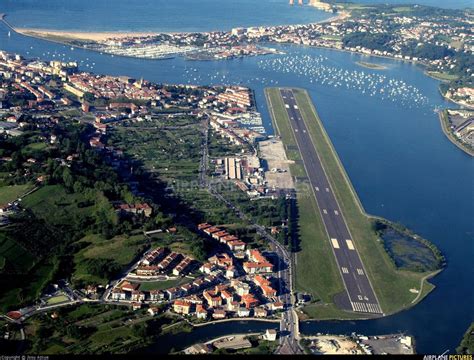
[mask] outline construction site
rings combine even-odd
[[[290,165],[295,162],[287,158],[283,143],[279,138],[271,138],[264,141],[260,141],[259,144],[260,156],[264,165],[265,178],[267,183],[267,187],[271,189],[294,189],[293,179],[290,172]]]

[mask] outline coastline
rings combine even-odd
[[[447,119],[445,119],[444,111],[440,111],[438,115],[441,127],[444,134],[454,145],[464,152],[472,157],[474,157],[474,151],[471,150],[462,145],[452,134],[447,127]]]
[[[69,45],[67,41],[81,40],[92,41],[104,41],[108,39],[122,39],[134,37],[138,37],[155,36],[161,34],[187,34],[195,32],[145,31],[141,32],[129,31],[86,31],[62,30],[43,28],[37,28],[17,27],[7,22],[5,18],[7,14],[4,14],[0,21],[4,21],[6,25],[16,32],[22,35],[53,41],[49,37],[65,38],[63,41],[56,40],[55,42],[62,42]],[[333,16],[313,23],[319,24],[342,20],[350,16],[350,12],[346,11],[339,11]],[[197,31],[197,33],[208,33],[214,31]],[[319,9],[320,8],[311,4],[309,5]],[[284,26],[284,24],[273,25],[276,26]]]
[[[139,37],[154,36],[158,33],[148,32],[115,32],[111,31],[103,32],[71,31],[63,30],[57,30],[38,28],[23,28],[11,27],[18,33],[27,36],[37,37],[45,39],[49,37],[54,37],[65,38],[65,41],[70,40],[104,41],[111,38],[118,39],[122,39],[132,37]]]
[[[254,321],[272,323],[280,323],[281,320],[277,319],[258,318],[254,318],[248,317],[246,318],[231,318],[219,320],[213,320],[197,324],[193,323],[189,324],[193,327],[199,328],[200,327],[208,326],[220,323],[233,322],[239,322]]]

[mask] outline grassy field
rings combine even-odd
[[[63,295],[60,295],[49,298],[47,301],[46,301],[48,305],[52,305],[68,301],[69,299],[67,296]]]
[[[202,137],[198,123],[193,119],[187,119],[186,123],[187,127],[182,127],[171,130],[163,129],[161,122],[135,124],[125,127],[117,127],[113,133],[111,140],[114,145],[125,150],[126,154],[132,157],[140,159],[145,167],[150,171],[156,173],[160,179],[168,183],[172,183],[176,181],[185,182],[197,181],[198,173],[200,153],[200,145]]]
[[[169,288],[178,286],[190,282],[191,280],[187,278],[179,278],[177,279],[168,280],[164,281],[148,282],[144,282],[140,283],[140,290],[142,291],[159,290],[169,289]]]
[[[459,346],[455,351],[459,354],[473,354],[474,352],[474,323],[471,323],[470,327],[467,330]]]
[[[429,76],[441,81],[445,81],[448,82],[453,81],[458,79],[458,76],[456,75],[452,75],[447,73],[431,71],[427,71],[426,74]]]
[[[27,184],[28,185],[20,185],[6,186],[0,187],[0,204],[6,204],[15,200],[32,188],[32,186]]]
[[[382,308],[386,314],[392,313],[412,305],[414,300],[420,301],[424,296],[418,296],[409,289],[420,289],[422,279],[428,273],[415,273],[397,270],[372,228],[372,221],[365,213],[345,171],[327,135],[307,93],[301,90],[295,90],[295,95],[297,102],[335,193],[352,235]],[[296,273],[296,290],[311,290],[325,301],[342,287],[331,284],[336,277],[332,270],[328,271],[328,265],[322,266],[321,262],[330,260],[329,270],[336,266],[333,254],[321,244],[316,245],[311,244],[321,238],[321,234],[315,237],[315,229],[311,232],[305,229],[311,227],[316,228],[321,226],[320,216],[313,211],[314,216],[310,215],[309,210],[311,201],[305,199],[301,191],[298,197],[300,209],[300,230],[302,253],[315,251],[316,246],[320,249],[320,258],[313,255],[297,255]],[[290,125],[278,89],[267,89],[267,97],[270,101],[276,118],[278,132],[282,137],[287,146],[294,146],[295,141],[292,135]],[[323,277],[328,277],[326,281],[313,279],[319,274]],[[426,285],[423,292],[431,290],[432,286]],[[321,310],[313,314],[321,316]],[[310,275],[308,268],[313,269]],[[327,237],[322,238],[327,242]]]
[[[53,320],[46,314],[40,314],[28,319],[25,325],[25,331],[27,338],[32,339],[26,346],[26,351],[40,353],[48,355],[53,354],[89,354],[112,353],[117,354],[126,353],[136,348],[143,347],[151,342],[162,326],[169,324],[171,320],[163,315],[153,318],[143,310],[133,312],[127,307],[119,307],[107,305],[86,305],[58,309],[60,318]],[[146,337],[141,329],[149,327]]]
[[[41,188],[24,199],[22,203],[24,207],[31,209],[36,216],[40,218],[44,218],[49,223],[53,225],[66,226],[70,224],[73,219],[81,216],[86,217],[93,212],[94,208],[93,203],[86,200],[83,194],[67,194],[63,186],[57,185],[49,185]]]
[[[74,255],[75,270],[73,276],[73,280],[80,280],[86,283],[93,283],[105,285],[110,280],[105,277],[101,277],[90,274],[85,263],[86,260],[91,259],[95,260],[102,259],[109,259],[114,261],[123,267],[125,267],[132,262],[139,252],[143,251],[147,241],[143,235],[137,235],[129,236],[121,235],[108,240],[99,235],[94,234],[86,236],[78,242],[86,246]]]

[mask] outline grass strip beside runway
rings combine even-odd
[[[294,93],[306,125],[315,145],[332,186],[356,245],[382,308],[386,314],[395,312],[412,305],[412,301],[417,296],[409,290],[413,288],[419,289],[421,280],[425,274],[397,270],[390,259],[373,229],[371,220],[365,212],[337,154],[328,136],[307,92],[303,90],[296,90]]]
[[[410,289],[419,289],[423,278],[428,273],[419,273],[397,270],[372,227],[372,219],[366,214],[316,111],[307,92],[296,88],[294,94],[304,120],[328,177],[368,274],[383,311],[387,314],[393,313],[411,306],[421,300],[435,287],[431,283],[425,282],[421,296],[416,300],[417,294],[410,291]],[[344,289],[341,279],[337,271],[337,266],[329,245],[315,200],[309,189],[300,183],[298,187],[299,231],[302,250],[297,254],[295,290],[307,291],[318,297],[326,303],[330,303],[333,296]],[[278,88],[266,89],[267,100],[276,131],[282,138],[286,148],[294,151],[296,144],[284,104]],[[345,313],[332,309],[328,314],[318,305],[310,305],[304,310],[312,318],[343,318]],[[299,150],[298,154],[290,153],[293,160],[300,160]]]

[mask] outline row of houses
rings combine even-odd
[[[248,249],[246,253],[247,257],[249,261],[243,263],[243,267],[246,273],[248,274],[273,273],[273,264],[270,263],[265,256],[262,255],[259,250],[255,249]]]
[[[189,270],[194,261],[194,259],[188,256],[183,255],[176,252],[170,252],[166,256],[167,250],[163,248],[157,248],[147,253],[135,270],[135,275],[142,277],[155,276],[169,272],[176,276],[180,276],[185,274],[187,270]]]
[[[179,314],[188,315],[193,315],[200,319],[206,319],[210,316],[214,319],[223,319],[229,316],[246,317],[252,316],[257,317],[267,317],[270,311],[275,311],[282,310],[284,306],[282,302],[273,302],[269,303],[265,306],[261,306],[259,301],[251,292],[251,288],[249,284],[239,280],[233,280],[230,285],[217,285],[213,288],[204,291],[202,298],[195,296],[176,300],[173,304],[173,311]]]
[[[207,223],[202,223],[198,225],[198,229],[208,236],[209,236],[223,244],[227,245],[229,249],[235,253],[240,253],[241,254],[246,248],[246,243],[242,241],[237,237],[228,233],[228,232],[218,227],[211,225]],[[242,257],[237,254],[236,257]]]
[[[219,278],[212,275],[207,275],[196,279],[191,282],[164,290],[158,290],[140,291],[140,284],[131,282],[125,280],[119,283],[112,291],[111,296],[112,300],[117,301],[146,302],[155,302],[172,301],[179,298],[190,295],[196,292],[209,288],[219,282]]]

